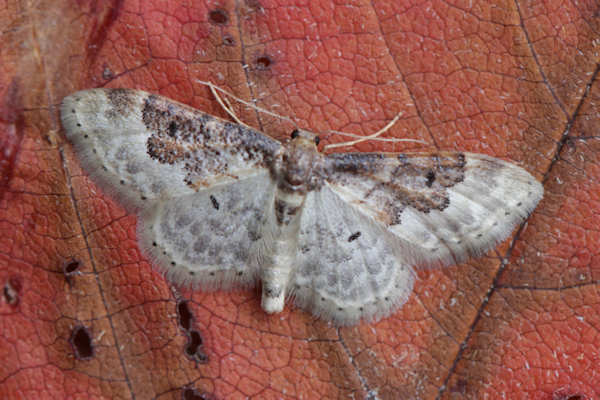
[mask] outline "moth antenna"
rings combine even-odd
[[[237,122],[245,126],[249,126],[248,125],[240,121],[230,108],[226,106],[217,91],[230,97],[236,101],[244,105],[257,111],[274,117],[283,120],[287,121],[297,127],[296,122],[291,119],[272,112],[263,108],[257,106],[236,96],[225,90],[215,85],[211,82],[207,81],[197,80],[196,82],[203,84],[209,87],[213,95],[226,112]]]
[[[211,92],[217,101],[220,105],[226,112],[228,114],[232,117],[235,122],[244,126],[248,127],[248,125],[241,121],[233,111],[231,108],[231,105],[227,99],[224,100],[227,102],[227,106],[215,88],[217,87],[209,83],[209,87],[211,91]]]
[[[383,138],[377,138],[388,130],[398,121],[402,114],[402,112],[400,112],[384,127],[378,131],[370,135],[366,136],[362,136],[345,132],[333,131],[331,132],[334,133],[344,135],[357,138],[356,140],[325,145],[323,148],[323,151],[333,148],[351,146],[368,140],[372,140],[388,142],[412,142],[419,143],[427,145],[427,143],[423,141],[414,139]]]

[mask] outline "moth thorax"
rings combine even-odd
[[[322,163],[323,156],[318,151],[314,141],[309,141],[302,137],[298,137],[292,141],[290,145],[283,154],[280,165],[281,167],[278,175],[279,181],[279,188],[283,190],[300,191],[305,191],[310,188],[313,184],[315,172]]]

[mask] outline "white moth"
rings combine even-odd
[[[351,325],[362,319],[373,321],[388,315],[402,305],[411,294],[415,276],[413,268],[454,264],[487,251],[504,238],[529,215],[543,196],[543,186],[522,168],[485,155],[451,152],[396,154],[357,153],[323,154],[317,150],[318,137],[307,131],[295,130],[290,141],[283,144],[247,127],[231,123],[163,97],[129,89],[96,89],[78,92],[65,98],[61,108],[62,122],[69,140],[73,143],[84,167],[96,182],[138,215],[138,238],[140,245],[170,281],[203,289],[222,289],[253,286],[262,281],[262,307],[268,314],[282,311],[286,297],[292,297],[298,306],[339,325]]]

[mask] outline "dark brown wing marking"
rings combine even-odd
[[[443,211],[449,204],[449,197],[447,189],[463,181],[466,162],[464,154],[460,153],[445,153],[403,154],[391,156],[383,154],[365,153],[335,154],[329,156],[331,163],[328,181],[337,185],[357,187],[361,188],[358,201],[366,202],[371,201],[383,207],[373,211],[381,215],[382,211],[387,216],[386,221],[388,225],[396,225],[401,223],[401,215],[406,206],[427,214],[432,210]]]
[[[188,185],[198,188],[211,184],[206,178],[226,177],[236,180],[245,173],[252,174],[253,169],[268,169],[281,144],[250,128],[222,120],[189,107],[155,95],[149,95],[145,101],[142,113],[142,120],[147,129],[152,132],[147,141],[147,152],[151,158],[161,163],[172,164],[181,163],[187,174],[185,180]]]
[[[480,154],[440,152],[439,153],[391,154],[335,154],[328,157],[327,184],[340,198],[365,217],[365,221],[383,226],[396,240],[395,246],[400,249],[405,262],[412,265],[435,265],[455,263],[465,260],[468,256],[481,254],[506,237],[517,223],[521,223],[535,207],[543,194],[543,188],[531,175],[521,168],[504,161]]]

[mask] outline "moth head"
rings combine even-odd
[[[313,172],[314,168],[321,163],[322,155],[317,148],[319,141],[319,137],[308,131],[296,129],[292,132],[290,141],[281,157],[281,162],[279,171],[281,180],[285,187],[294,191],[300,191],[311,185],[314,179]]]
[[[318,146],[320,140],[319,136],[315,135],[313,132],[298,129],[294,129],[291,133],[291,141],[296,143],[308,146]]]

